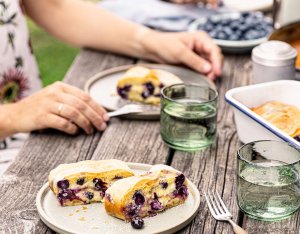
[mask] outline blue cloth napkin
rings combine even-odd
[[[121,17],[147,26],[158,30],[165,31],[184,31],[188,30],[188,27],[191,22],[200,17],[206,17],[211,14],[216,13],[216,10],[210,9],[204,7],[200,7],[195,4],[175,4],[158,0],[104,0],[99,3],[101,7],[109,11],[113,12]]]

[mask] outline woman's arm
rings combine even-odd
[[[90,2],[79,0],[23,0],[26,12],[32,19],[50,33],[68,43],[82,47],[89,47],[124,54],[141,57],[145,51],[143,44],[139,40],[140,34],[146,33],[147,29],[141,26],[122,19],[106,11]]]
[[[213,79],[217,76],[221,76],[222,56],[220,50],[204,32],[194,33],[161,33],[122,19],[102,9],[93,3],[80,0],[23,0],[24,7],[28,15],[35,21],[49,32],[59,38],[69,43],[82,47],[88,47],[152,60],[164,63],[168,63],[177,64],[182,63],[198,71],[207,75]]]

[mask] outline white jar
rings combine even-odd
[[[252,60],[253,68],[252,83],[260,83],[278,80],[288,80],[295,79],[295,60],[297,55],[297,51],[287,43],[280,41],[274,41],[268,41],[257,46],[252,50]]]

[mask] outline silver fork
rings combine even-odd
[[[232,215],[227,208],[220,196],[218,192],[216,191],[215,195],[212,195],[209,191],[206,195],[206,193],[204,193],[206,201],[208,205],[210,211],[213,216],[216,220],[223,221],[228,221],[231,225],[233,227],[234,233],[239,234],[247,234],[247,232],[235,223],[232,219]]]
[[[154,109],[154,107],[145,105],[132,104],[128,104],[122,107],[117,110],[110,112],[107,113],[109,117],[113,117],[121,115],[123,115],[131,113],[137,113],[147,111],[153,111]]]

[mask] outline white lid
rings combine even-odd
[[[268,66],[283,66],[290,65],[295,63],[295,59],[297,55],[297,51],[291,46],[288,43],[280,41],[272,40],[273,41],[268,41],[257,46],[252,50],[252,60],[257,63],[260,64]]]

